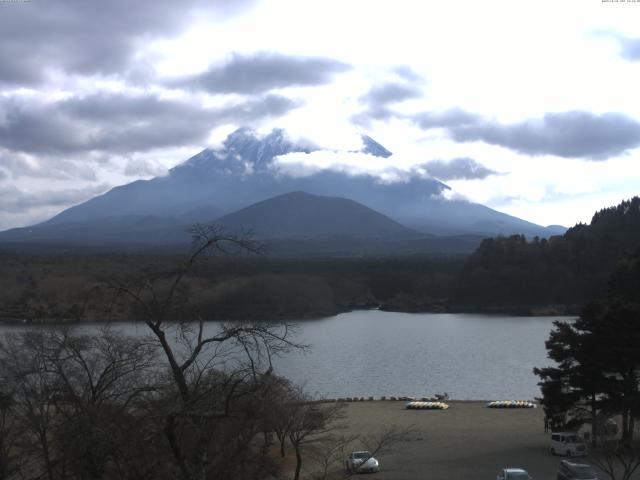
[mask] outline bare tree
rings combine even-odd
[[[420,432],[412,425],[404,427],[393,425],[391,426],[382,428],[379,432],[372,434],[368,434],[360,436],[357,441],[362,446],[364,450],[370,453],[370,457],[363,460],[363,464],[372,457],[390,453],[402,442],[408,441],[411,437]],[[349,477],[357,472],[357,470],[346,472],[346,476]]]
[[[157,388],[154,369],[155,349],[144,339],[130,337],[105,326],[94,335],[79,335],[65,330],[53,332],[48,340],[51,352],[48,363],[60,382],[59,392],[55,402],[58,415],[65,420],[57,429],[56,433],[63,457],[71,469],[80,476],[88,475],[93,479],[103,475],[118,456],[124,446],[131,444],[135,437],[127,438],[122,435],[122,431],[128,431],[131,423],[139,423],[131,414],[132,408],[137,410]]]
[[[42,340],[43,336],[37,332],[25,332],[19,335],[9,333],[0,344],[0,374],[3,386],[7,389],[14,403],[12,412],[21,434],[16,444],[28,465],[28,471],[24,472],[26,477],[56,479],[56,467],[60,462],[54,444],[54,430],[59,423],[53,402],[59,386],[57,379],[47,366],[45,344]]]
[[[590,456],[592,463],[602,470],[611,480],[629,480],[634,477],[635,472],[640,469],[640,445],[636,444],[631,444],[614,439],[608,439],[600,442],[599,448],[590,452]]]
[[[6,479],[11,478],[21,470],[21,457],[20,450],[17,448],[16,443],[20,436],[20,429],[18,428],[13,409],[14,405],[14,401],[11,395],[0,391],[0,479]]]
[[[290,405],[289,417],[290,421],[288,428],[288,437],[296,456],[296,466],[293,480],[299,480],[303,463],[303,447],[314,443],[325,444],[331,441],[332,437],[342,426],[338,421],[343,418],[344,403],[319,403],[310,401],[304,394],[299,393],[296,404]]]
[[[131,409],[138,406],[143,394],[153,391],[153,351],[144,339],[135,339],[107,329],[99,330],[91,335],[82,335],[67,329],[44,329],[37,331],[28,331],[7,336],[0,347],[0,370],[5,386],[11,386],[13,399],[12,419],[21,426],[21,435],[15,446],[18,453],[27,455],[28,467],[23,476],[37,478],[44,476],[51,480],[74,475],[79,478],[99,478],[108,470],[122,449],[133,441],[121,433],[127,430],[132,420]]]
[[[336,469],[341,470],[342,465],[347,455],[348,450],[358,439],[358,435],[331,435],[313,445],[309,452],[310,458],[314,465],[311,477],[314,480],[326,480],[331,472]]]
[[[272,359],[292,349],[305,347],[293,341],[295,326],[287,323],[245,322],[207,324],[192,303],[187,278],[199,259],[212,251],[225,254],[260,251],[249,236],[226,236],[219,228],[194,228],[194,252],[181,267],[171,272],[152,272],[148,278],[131,282],[118,282],[111,285],[115,293],[112,304],[126,299],[136,318],[143,322],[149,335],[129,337],[111,328],[98,329],[86,335],[69,329],[44,329],[7,336],[0,344],[0,380],[10,402],[0,402],[0,413],[11,411],[0,419],[0,468],[14,468],[16,461],[4,452],[24,454],[26,467],[20,471],[22,478],[56,480],[64,478],[89,479],[102,478],[127,479],[249,479],[278,474],[279,462],[264,449],[256,448],[258,435],[275,431],[278,417],[272,414],[292,405],[289,382],[274,375]],[[16,431],[6,419],[16,420]],[[19,431],[15,443],[11,434]],[[304,416],[311,419],[312,409]]]
[[[318,442],[310,449],[310,456],[314,463],[314,468],[311,477],[315,480],[324,480],[333,472],[337,470],[342,472],[347,479],[359,471],[346,469],[344,463],[349,452],[356,451],[369,451],[369,457],[362,459],[362,465],[371,458],[392,453],[397,446],[406,441],[410,441],[413,436],[419,432],[412,426],[404,427],[394,426],[382,427],[376,434],[368,434],[352,433],[346,435],[342,433],[329,435]]]
[[[248,407],[256,399],[261,397],[265,382],[273,368],[271,361],[274,356],[302,346],[291,340],[295,330],[293,325],[285,323],[251,322],[219,323],[216,328],[207,328],[205,321],[190,301],[186,280],[198,260],[211,252],[226,255],[241,253],[260,253],[260,248],[249,235],[227,235],[219,228],[196,225],[192,232],[194,239],[193,252],[181,267],[162,278],[145,279],[132,285],[122,282],[113,286],[117,296],[124,296],[133,303],[137,316],[145,323],[161,350],[171,381],[165,394],[169,400],[174,394],[176,402],[166,402],[164,433],[181,476],[186,480],[207,478],[211,469],[211,451],[229,429],[243,427],[236,433],[242,441],[242,447],[236,442],[226,443],[239,447],[228,455],[237,456],[241,450],[245,451],[254,436],[258,421]],[[218,478],[223,467],[218,466]]]

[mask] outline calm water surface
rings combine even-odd
[[[531,399],[540,395],[536,377],[532,372],[533,367],[549,365],[544,344],[555,320],[569,320],[573,317],[518,317],[470,314],[409,314],[374,310],[352,312],[318,320],[302,322],[298,341],[312,346],[307,353],[295,352],[274,362],[276,371],[297,383],[305,385],[308,392],[314,395],[327,397],[368,396],[424,396],[447,392],[454,399]],[[132,335],[147,333],[143,325],[130,323],[116,325]],[[17,327],[0,327],[0,332],[12,330]]]
[[[549,365],[544,344],[556,319],[570,320],[572,317],[516,317],[469,314],[412,314],[376,311],[357,311],[303,324],[302,340],[314,346],[309,354],[294,354],[275,363],[279,372],[299,383],[305,383],[309,392],[331,397],[396,395],[422,396],[448,392],[451,398],[462,399],[532,398],[540,395],[536,376],[531,372],[534,366]]]

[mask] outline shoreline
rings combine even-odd
[[[516,308],[494,307],[467,308],[443,307],[429,309],[397,308],[388,308],[388,305],[381,304],[375,307],[365,308],[337,309],[333,311],[306,316],[302,315],[277,315],[261,317],[245,318],[206,319],[204,323],[253,321],[257,322],[268,321],[289,321],[303,323],[309,321],[316,321],[342,314],[363,311],[379,311],[393,313],[422,314],[458,314],[481,315],[501,315],[519,317],[533,317],[578,316],[580,312],[580,308],[562,305],[530,306]],[[32,319],[0,316],[0,325],[13,326],[61,326],[84,325],[115,324],[135,322],[137,320],[123,319],[99,320],[74,320],[62,318],[50,318]]]
[[[520,401],[533,402],[538,408],[540,405],[537,399],[515,398],[503,398],[481,399],[439,399],[435,397],[423,397],[393,396],[388,397],[384,396],[377,397],[350,397],[322,398],[311,401],[314,403],[343,403],[347,404],[356,403],[372,403],[427,402],[441,402],[449,404],[469,404],[482,403],[484,404],[495,401]]]

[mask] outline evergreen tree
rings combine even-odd
[[[623,259],[611,278],[609,292],[602,300],[592,302],[584,308],[579,318],[573,323],[557,322],[546,344],[549,358],[556,361],[557,367],[537,368],[533,372],[541,377],[542,403],[546,411],[564,416],[570,415],[575,419],[586,418],[592,425],[595,443],[597,418],[600,414],[609,415],[620,414],[623,420],[622,424],[623,441],[632,442],[635,421],[640,417],[640,288],[640,253]]]

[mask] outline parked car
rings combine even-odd
[[[345,468],[348,473],[373,473],[379,471],[379,461],[373,457],[371,453],[367,451],[358,451],[350,453],[345,462]]]
[[[582,463],[574,463],[568,460],[561,460],[557,476],[557,480],[598,480],[597,474],[593,467],[590,465]]]
[[[575,432],[555,432],[551,434],[550,445],[550,451],[552,455],[581,456],[587,455],[588,451],[587,446],[583,439]]]
[[[532,480],[532,477],[528,474],[526,470],[519,468],[504,468],[499,472],[497,476],[497,480]]]

